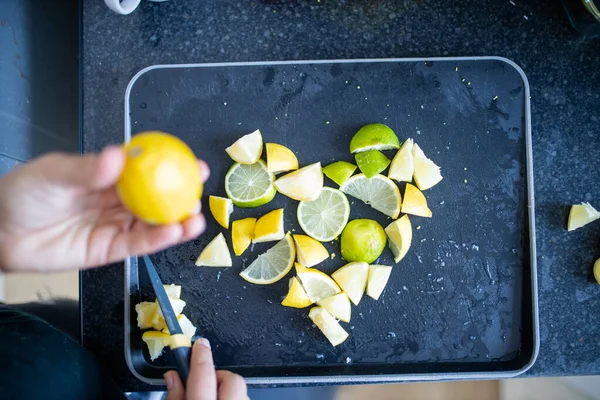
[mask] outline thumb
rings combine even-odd
[[[51,154],[44,157],[40,162],[40,171],[47,180],[53,183],[69,187],[80,187],[99,190],[107,188],[116,183],[123,169],[125,162],[125,155],[122,149],[117,146],[109,146],[103,150],[100,154],[89,154],[80,156],[61,154]]]

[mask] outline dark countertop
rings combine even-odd
[[[154,3],[143,1],[139,9],[129,16],[119,16],[109,11],[100,0],[83,0],[82,80],[83,96],[83,151],[90,152],[123,140],[123,101],[126,85],[137,71],[152,64],[309,59],[332,59],[494,55],[510,58],[523,68],[531,85],[532,120],[536,210],[541,347],[537,362],[527,376],[600,374],[600,342],[596,339],[600,320],[600,286],[593,283],[591,268],[594,260],[600,256],[600,222],[568,234],[565,228],[569,205],[587,200],[600,209],[600,123],[600,41],[585,41],[573,31],[559,2],[513,1],[445,2],[423,1],[260,1],[256,2],[236,1],[195,0]],[[86,347],[100,358],[123,387],[130,390],[144,388],[128,371],[123,356],[123,266],[116,265],[82,273],[83,340]]]

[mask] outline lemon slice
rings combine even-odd
[[[363,126],[353,137],[350,143],[350,152],[355,153],[370,150],[381,150],[398,149],[400,146],[398,138],[391,128],[383,124],[368,124],[370,125]]]
[[[181,287],[180,285],[170,284],[171,285],[164,284],[163,287],[164,287],[168,297],[176,299],[180,299],[181,297]]]
[[[406,255],[410,247],[412,240],[412,227],[408,215],[404,215],[404,216],[393,222],[386,227],[385,230],[390,248],[394,256],[394,262],[397,263]]]
[[[428,208],[427,201],[424,195],[418,188],[408,182],[405,189],[404,202],[403,200],[401,211],[406,214],[410,214],[418,216],[427,217],[432,217],[432,211]]]
[[[249,165],[236,163],[232,166],[226,175],[225,180],[225,190],[228,196],[236,206],[246,208],[253,208],[261,206],[271,201],[275,195],[276,191],[273,185],[274,175],[268,171],[265,163],[261,159],[257,163]]]
[[[232,267],[232,260],[224,235],[220,232],[201,252],[195,263],[196,266],[219,267]]]
[[[355,157],[358,167],[361,171],[367,178],[371,178],[376,175],[385,170],[390,163],[390,161],[381,151],[377,150],[369,150],[355,154]]]
[[[349,162],[343,161],[339,161],[331,164],[323,168],[323,172],[328,178],[332,180],[340,186],[354,173],[357,168],[357,166]]]
[[[296,269],[297,275],[310,299],[314,303],[341,292],[341,290],[332,278],[322,272],[315,269],[309,269],[300,265],[301,264],[296,263]]]
[[[256,260],[240,273],[243,279],[251,283],[266,285],[276,282],[283,278],[291,270],[295,257],[295,248],[291,237],[288,233],[284,238],[266,252],[258,256]]]
[[[312,302],[305,291],[297,277],[292,277],[290,280],[288,293],[281,303],[284,306],[296,308],[304,308],[310,306]]]
[[[282,172],[298,169],[298,160],[294,153],[286,147],[282,145],[274,143],[266,143],[267,163],[267,167],[268,171],[276,174]]]
[[[399,151],[397,152],[392,161],[388,173],[388,178],[401,182],[412,182],[414,171],[414,160],[412,152],[413,146],[413,139],[408,138],[402,145]]]
[[[588,203],[580,203],[582,204],[574,205],[571,207],[568,219],[568,231],[572,231],[581,227],[600,218],[600,213],[592,206]]]
[[[191,339],[192,339],[195,334],[197,329],[188,318],[188,317],[183,314],[180,314],[177,318],[178,321],[184,335]],[[163,333],[170,334],[168,327],[165,327],[162,331]]]
[[[146,344],[149,351],[150,357],[152,361],[158,358],[162,353],[165,346],[169,344],[170,336],[162,332],[152,331],[143,332],[142,339]]]
[[[347,197],[339,190],[324,186],[318,198],[313,201],[302,202],[298,205],[297,214],[299,224],[306,234],[317,240],[325,242],[334,240],[340,235],[347,223],[350,213],[350,206]]]
[[[257,162],[262,154],[263,144],[262,136],[260,130],[257,130],[242,137],[225,150],[230,157],[235,161],[241,164],[253,164]]]
[[[156,306],[156,302],[142,302],[135,305],[135,310],[137,314],[137,326],[141,329],[147,329],[152,327],[152,322],[154,315]]]
[[[369,266],[366,262],[356,261],[357,262],[352,262],[342,267],[333,273],[332,277],[335,281],[348,296],[355,305],[359,304],[364,293],[368,278]]]
[[[392,266],[376,265],[370,265],[369,268],[368,278],[366,291],[367,295],[375,300],[379,300],[378,299],[386,286],[388,281],[392,270]]]
[[[313,307],[309,313],[309,317],[313,322],[326,337],[334,347],[345,341],[349,335],[341,326],[337,320],[326,310],[322,307]]]
[[[287,174],[277,179],[274,183],[276,190],[282,194],[298,201],[312,201],[319,197],[320,194],[323,187],[323,176],[320,162],[309,165],[298,170]]]
[[[598,284],[600,284],[600,258],[595,261],[593,269],[593,274],[595,279]]]
[[[254,230],[253,241],[255,243],[280,240],[285,236],[283,216],[283,208],[271,211],[257,220]]]
[[[358,174],[348,179],[340,188],[341,191],[358,199],[368,204],[373,208],[393,218],[397,218],[400,212],[401,200],[401,196],[398,188],[392,180],[382,175],[376,175],[369,179],[363,174]]]
[[[440,169],[434,162],[427,158],[419,146],[415,143],[412,150],[414,161],[414,180],[420,190],[426,190],[434,186],[442,180],[443,178],[440,172]]]
[[[230,215],[234,210],[233,203],[231,199],[215,196],[210,195],[209,198],[209,208],[215,220],[223,227],[227,229],[229,228]]]
[[[329,258],[329,254],[326,248],[318,241],[306,235],[295,234],[293,237],[295,243],[297,256],[297,261],[304,266],[309,267],[316,265]]]
[[[239,220],[232,222],[232,241],[234,252],[236,256],[240,256],[248,247],[251,243],[254,237],[254,233],[256,221],[256,218],[247,218]]]
[[[349,322],[351,317],[351,304],[349,299],[346,293],[342,292],[324,299],[317,303],[324,308],[332,315],[336,318],[344,322]]]

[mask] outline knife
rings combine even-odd
[[[176,368],[185,387],[188,378],[190,365],[191,349],[191,339],[184,335],[160,278],[154,265],[148,256],[144,254],[143,259],[161,311],[169,331],[170,335],[169,346],[173,352],[176,363]]]

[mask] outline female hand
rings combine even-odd
[[[176,371],[169,371],[164,376],[168,392],[165,400],[248,400],[246,383],[242,377],[227,371],[215,371],[210,344],[207,340],[202,338],[197,340],[194,344],[192,351],[189,375],[185,389],[180,378]]]
[[[80,156],[61,154],[49,154],[28,164],[18,167],[0,179],[0,271],[42,271],[47,272],[78,268],[88,268],[116,262],[131,256],[152,253],[194,238],[204,231],[206,223],[199,209],[183,222],[169,225],[153,226],[136,219],[122,204],[117,195],[115,185],[125,164],[125,155],[121,147],[108,147],[102,153]],[[204,181],[209,177],[209,170],[206,164],[200,160],[199,166]]]

